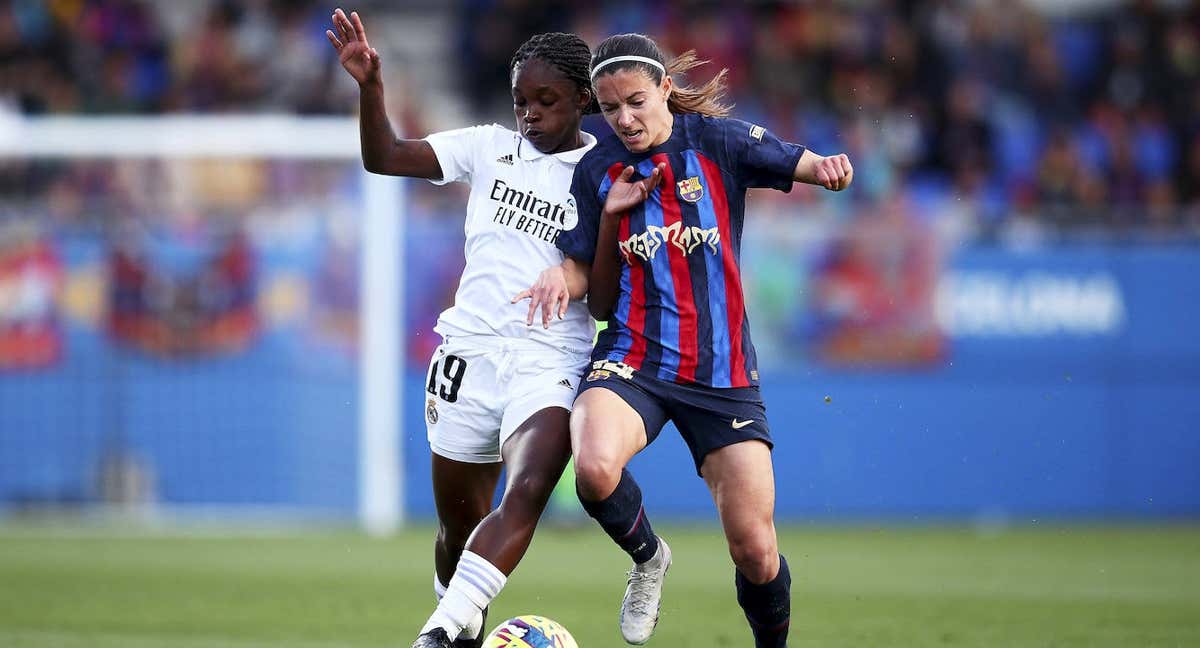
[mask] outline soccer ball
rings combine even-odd
[[[504,621],[485,638],[481,648],[578,648],[576,641],[562,625],[548,618],[534,615],[524,615]]]

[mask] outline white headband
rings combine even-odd
[[[604,60],[593,68],[591,74],[593,80],[597,74],[601,69],[610,64],[619,62],[632,61],[645,63],[657,68],[665,75],[666,71],[663,64],[651,58],[633,55],[628,55],[624,56],[617,56]]]

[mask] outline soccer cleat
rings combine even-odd
[[[671,563],[671,551],[663,539],[658,537],[659,548],[654,557],[644,563],[636,564],[628,574],[629,580],[622,604],[619,621],[623,637],[629,644],[640,645],[646,643],[653,633],[658,620],[664,577]]]
[[[439,626],[419,635],[410,648],[454,648],[454,644],[450,641],[445,630]]]
[[[486,635],[485,628],[488,609],[484,608],[480,615],[476,616],[472,623],[465,627],[459,637],[452,644],[454,648],[482,648],[482,644]],[[476,638],[468,638],[463,635],[476,634]]]

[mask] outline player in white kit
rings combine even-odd
[[[540,516],[570,456],[569,415],[580,376],[588,363],[595,327],[585,304],[572,301],[555,326],[528,327],[526,306],[510,302],[511,296],[536,282],[542,269],[565,260],[554,244],[559,232],[573,228],[578,218],[569,190],[575,164],[596,141],[580,129],[583,114],[595,110],[589,81],[590,49],[577,35],[556,33],[536,35],[518,49],[510,68],[517,133],[495,124],[437,133],[422,140],[397,140],[386,115],[378,52],[369,46],[360,17],[337,9],[327,35],[347,72],[360,84],[360,133],[364,167],[375,173],[424,178],[439,184],[460,181],[471,185],[466,218],[465,266],[453,306],[440,315],[435,330],[444,338],[429,364],[425,410],[439,528],[435,549],[437,606],[413,647],[480,646],[484,612],[526,551]],[[502,461],[507,467],[506,490],[498,509],[490,510]]]

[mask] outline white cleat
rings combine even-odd
[[[640,645],[646,643],[654,632],[658,620],[664,577],[671,564],[671,550],[662,538],[658,538],[659,546],[655,556],[645,563],[637,564],[628,573],[629,578],[619,617],[622,635],[629,644]]]

